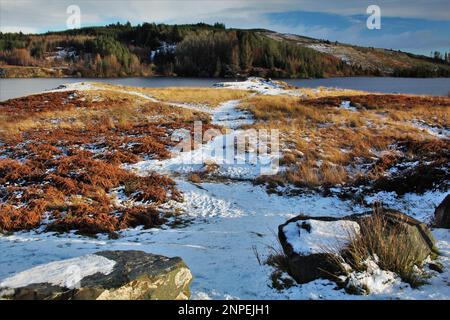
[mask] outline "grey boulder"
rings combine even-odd
[[[80,274],[75,283],[69,285],[65,282],[57,282],[58,276],[58,265],[65,266],[64,261],[52,263],[34,268],[7,279],[0,283],[0,299],[27,300],[184,300],[189,299],[190,295],[189,287],[192,280],[192,274],[181,258],[176,257],[172,258],[151,254],[141,251],[130,251],[102,251],[95,254],[68,260],[74,260],[68,264]],[[77,270],[76,261],[82,262],[87,260],[108,262],[108,270],[87,275],[83,275],[84,270]],[[33,283],[33,274],[40,270],[49,270],[53,278],[47,282],[41,278],[36,278],[39,283]],[[20,286],[24,278],[31,278],[30,282]],[[84,265],[83,269],[89,269],[89,265]],[[75,275],[71,274],[67,278]]]

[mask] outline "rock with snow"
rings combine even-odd
[[[436,209],[434,215],[434,217],[433,226],[437,228],[443,228],[450,229],[450,194],[445,197],[445,198],[442,202]]]
[[[371,213],[347,216],[342,218],[298,216],[279,226],[279,239],[288,261],[289,273],[298,283],[305,283],[320,278],[336,279],[342,269],[341,262],[341,257],[347,245],[358,235],[364,236],[364,230],[370,230],[365,224]],[[419,265],[435,252],[435,241],[430,229],[423,223],[396,210],[386,209],[382,212],[387,229],[394,228],[401,230],[405,236],[404,241],[410,242],[406,247],[415,248]]]
[[[192,274],[180,257],[170,258],[138,251],[128,250],[130,251],[103,251],[76,258],[53,262],[21,272],[0,282],[0,299],[33,300],[37,299],[66,300],[163,300],[176,299],[184,300],[190,297],[189,285],[192,279]]]
[[[278,236],[284,252],[288,259],[289,271],[292,277],[299,283],[306,283],[319,278],[328,278],[339,271],[336,261],[337,255],[349,242],[353,236],[359,234],[360,230],[359,224],[355,221],[357,216],[351,216],[342,218],[298,216],[279,226],[279,231]]]

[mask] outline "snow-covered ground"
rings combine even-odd
[[[289,297],[268,287],[271,268],[259,265],[253,250],[254,245],[260,254],[267,252],[267,245],[276,245],[276,227],[298,213],[322,215],[330,214],[329,208],[335,208],[335,215],[345,215],[351,210],[350,203],[343,202],[335,198],[325,198],[316,196],[293,198],[268,195],[263,187],[256,187],[249,183],[231,183],[227,184],[205,183],[198,186],[187,182],[179,183],[179,188],[188,196],[182,210],[195,219],[186,227],[144,230],[138,228],[121,232],[119,240],[110,240],[105,236],[94,239],[68,234],[59,235],[50,233],[20,232],[13,235],[0,237],[1,262],[0,279],[43,263],[80,256],[102,250],[140,250],[168,256],[181,256],[194,274],[194,280],[191,287],[194,299],[206,298],[221,299],[231,298],[252,299],[281,299]]]
[[[62,60],[67,58],[72,59],[77,57],[77,53],[75,49],[73,48],[68,48],[58,47],[57,46],[56,51],[49,53],[48,56],[45,57],[46,60],[52,61],[57,59]]]
[[[150,52],[150,58],[153,62],[157,55],[162,53],[166,54],[169,53],[173,53],[176,51],[177,45],[175,44],[168,43],[163,41],[161,44],[161,46],[155,50]]]
[[[17,273],[44,263],[83,256],[102,250],[140,250],[167,256],[179,256],[186,262],[194,276],[191,288],[193,299],[433,299],[450,299],[450,230],[438,229],[433,231],[445,270],[442,274],[434,273],[427,284],[415,290],[379,270],[373,269],[373,277],[355,274],[355,277],[365,277],[377,289],[368,296],[349,295],[343,290],[336,290],[336,284],[327,280],[318,280],[279,291],[270,287],[271,267],[259,263],[256,252],[263,258],[269,253],[269,246],[277,246],[277,227],[288,219],[300,214],[314,216],[330,216],[339,217],[368,210],[351,202],[334,197],[326,197],[313,193],[290,197],[267,193],[264,187],[243,181],[229,180],[222,182],[191,183],[184,176],[178,176],[175,180],[185,199],[183,203],[169,203],[165,206],[178,211],[190,221],[179,227],[167,227],[145,230],[139,228],[120,231],[120,239],[110,239],[102,234],[96,239],[70,234],[43,233],[38,230],[27,232],[18,232],[11,235],[0,235],[0,282],[8,283],[18,278],[8,278]],[[145,161],[129,167],[143,176],[152,170],[167,174],[191,172],[201,168],[205,160],[220,162],[214,153],[197,164],[185,164],[186,157],[194,158],[208,154],[218,146],[225,149],[231,146],[220,139],[230,135],[240,135],[239,131],[231,131],[188,153],[176,153],[172,159],[161,161]],[[424,195],[406,195],[403,201],[389,194],[378,194],[365,200],[369,201],[381,198],[396,207],[403,203],[409,204],[407,213],[426,221],[443,198],[444,193],[428,193]],[[238,101],[229,101],[211,111],[214,123],[236,130],[242,125],[252,123],[249,115],[237,109]],[[218,173],[231,178],[242,178],[255,177],[260,167],[248,165],[240,166],[219,163]],[[265,84],[257,90],[251,87],[254,83],[247,88],[265,93],[283,89]],[[248,85],[239,85],[240,89]]]
[[[319,52],[331,54],[338,58],[347,63],[351,63],[352,59],[347,55],[343,53],[338,50],[337,51],[335,46],[324,44],[309,44],[311,45],[306,45],[306,46]]]
[[[443,201],[447,194],[447,192],[437,191],[428,191],[422,194],[407,193],[399,198],[395,192],[380,192],[370,195],[365,196],[365,200],[369,205],[378,202],[382,202],[386,208],[387,207],[398,210],[415,218],[426,223],[431,222],[436,207]]]
[[[293,216],[300,214],[341,216],[365,211],[365,209],[334,197],[325,197],[313,195],[290,198],[276,195],[268,195],[264,188],[244,182],[222,184],[216,183],[204,183],[198,186],[185,181],[176,181],[186,197],[186,202],[180,205],[184,212],[194,219],[185,227],[143,230],[139,228],[122,231],[119,239],[115,240],[102,236],[96,239],[69,234],[59,234],[31,232],[19,232],[9,236],[0,236],[0,280],[16,273],[44,263],[81,256],[103,250],[140,250],[168,256],[181,256],[194,274],[194,280],[191,287],[193,299],[333,299],[400,298],[404,299],[423,298],[450,298],[449,276],[450,260],[450,230],[438,229],[434,231],[438,248],[443,255],[441,260],[447,270],[442,274],[437,274],[429,280],[430,284],[415,290],[404,284],[393,283],[377,294],[366,296],[347,295],[343,290],[335,290],[335,283],[325,280],[319,280],[279,292],[271,288],[269,278],[272,268],[259,264],[254,252],[255,248],[263,257],[268,251],[268,246],[277,246],[276,239],[277,226]]]

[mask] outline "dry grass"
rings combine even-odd
[[[339,89],[323,87],[313,88],[301,88],[297,89],[297,90],[308,98],[320,98],[324,97],[343,96],[358,96],[368,94],[367,92],[363,91],[347,89]]]
[[[287,171],[281,174],[282,178],[268,177],[271,182],[279,181],[300,186],[314,187],[364,183],[382,178],[388,169],[402,162],[409,161],[431,161],[434,167],[441,166],[449,161],[450,144],[449,140],[442,140],[419,128],[414,123],[419,120],[436,127],[449,128],[450,99],[445,98],[398,95],[376,95],[372,94],[342,96],[329,96],[321,98],[309,99],[287,96],[257,96],[249,98],[241,106],[251,112],[257,121],[252,127],[279,130],[283,152],[281,164],[287,167]],[[341,101],[351,101],[358,109],[354,111],[340,108]],[[395,160],[381,168],[378,164],[377,160],[390,155]]]
[[[324,97],[320,99],[309,99],[303,102],[311,106],[331,106],[338,107],[342,101],[350,101],[359,108],[367,110],[373,110],[375,114],[386,116],[388,121],[392,120],[396,122],[401,122],[415,120],[421,120],[434,125],[445,127],[450,127],[450,110],[450,99],[443,97],[405,95],[394,95],[390,94],[384,95],[367,94],[363,95],[345,94],[340,95]]]
[[[145,88],[106,84],[107,83],[94,83],[95,87],[102,91],[107,91],[111,94],[122,95],[127,95],[126,91],[142,94],[160,101],[170,103],[193,104],[215,107],[226,101],[242,99],[247,98],[250,94],[250,92],[243,90],[220,88],[206,88],[184,87]]]
[[[145,92],[151,95],[160,101],[182,103],[206,105],[208,106],[215,107],[224,102],[231,100],[236,100],[248,97],[250,93],[244,90],[225,89],[203,88],[178,88],[164,88],[146,89]]]
[[[278,237],[274,234],[277,240],[276,244],[273,246],[268,246],[268,254],[266,258],[262,259],[259,255],[255,248],[255,254],[258,260],[264,264],[271,266],[273,270],[270,276],[272,284],[272,287],[280,291],[291,287],[295,284],[294,280],[290,277],[285,276],[290,273],[289,258],[285,254],[282,247]]]
[[[201,170],[193,172],[192,173],[188,175],[188,180],[192,182],[193,183],[201,183],[205,181],[211,181],[215,180],[216,181],[219,179],[215,174],[217,170],[220,166],[215,163],[210,163],[206,162]]]

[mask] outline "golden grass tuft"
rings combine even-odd
[[[394,226],[388,222],[382,211],[376,210],[371,216],[363,219],[360,224],[361,230],[358,236],[351,232],[350,239],[350,243],[344,251],[343,256],[344,260],[355,270],[364,271],[366,267],[364,261],[371,257],[378,257],[377,263],[381,269],[391,271],[400,276],[402,280],[414,287],[424,284],[425,280],[415,269],[423,262],[420,258],[422,254],[420,250],[411,239],[411,236],[407,234],[407,230],[400,225]]]

